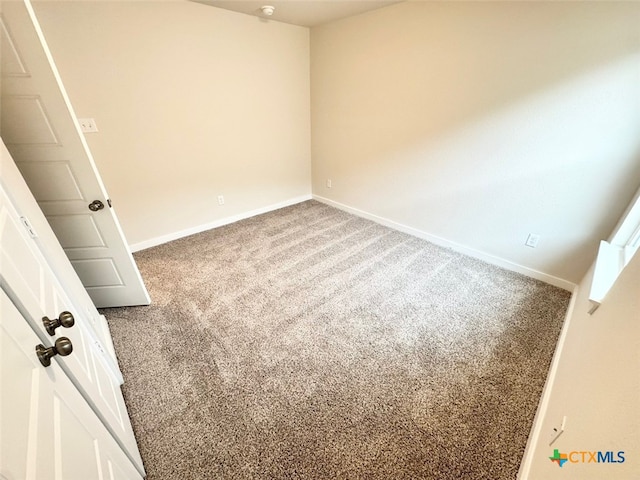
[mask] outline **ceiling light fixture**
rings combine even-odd
[[[273,15],[274,11],[275,11],[275,7],[270,5],[266,5],[261,7],[261,10],[264,15],[269,16]]]

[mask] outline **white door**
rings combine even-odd
[[[9,194],[21,218],[29,224],[29,231],[36,245],[59,280],[64,290],[72,301],[74,311],[84,313],[92,329],[101,341],[107,348],[113,361],[117,361],[106,318],[99,313],[81,282],[55,235],[4,144],[0,137],[0,186]],[[117,367],[113,372],[120,375]]]
[[[1,22],[2,64],[1,133],[6,145],[85,287],[97,307],[148,305],[150,299],[128,246],[73,110],[29,1],[3,1]],[[100,210],[92,211],[89,204],[97,205]]]
[[[40,341],[4,292],[0,289],[0,478],[10,480],[18,479],[23,480],[46,479],[69,480],[111,479],[132,480],[142,478],[62,370],[54,357],[49,367],[44,367],[37,358],[35,348]]]
[[[83,312],[74,311],[71,303],[34,241],[30,236],[9,196],[0,183],[0,284],[45,346],[49,347],[61,336],[69,338],[73,345],[73,353],[57,360],[59,364],[111,432],[135,465],[143,472],[143,467],[120,387],[121,379],[117,367],[91,329],[87,327],[88,322]],[[56,328],[52,334],[46,330],[44,318],[57,319],[62,312],[70,312],[74,317],[74,325]]]

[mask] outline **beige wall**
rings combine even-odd
[[[530,439],[530,460],[523,463],[521,479],[526,480],[579,479],[583,480],[620,479],[636,478],[640,470],[640,407],[640,281],[640,255],[636,255],[622,273],[618,281],[595,313],[588,316],[588,292],[591,281],[592,271],[581,281],[573,310],[565,325],[565,336],[556,355],[557,369],[550,377],[547,395],[542,401],[540,431],[534,431]],[[569,463],[560,468],[548,459],[556,448],[562,453],[581,451],[625,451],[625,462],[617,464]],[[556,442],[549,446],[549,434],[563,416],[567,417],[566,428]]]
[[[407,2],[312,29],[311,46],[312,177],[314,194],[525,267],[577,283],[588,269],[600,240],[607,237],[640,183],[640,28],[640,3],[592,2]],[[536,250],[523,245],[529,232],[542,235]],[[326,187],[326,179],[332,179],[332,189]]]
[[[100,132],[86,136],[130,245],[138,243],[310,194],[309,30],[185,1],[163,2],[37,2],[34,7],[78,117],[94,117]],[[227,203],[219,207],[216,196],[223,194]]]
[[[637,73],[640,66],[640,4],[631,2],[407,2],[312,29],[309,51],[309,30],[184,1],[162,2],[48,2],[36,2],[36,10],[78,116],[95,118],[101,132],[86,135],[130,244],[134,245],[313,193],[413,229],[552,277],[578,282],[588,267],[600,239],[606,238],[640,182],[640,84]],[[528,232],[542,235],[538,249],[523,246]],[[225,195],[226,206],[216,205],[219,194]]]

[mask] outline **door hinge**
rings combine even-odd
[[[26,217],[22,216],[21,215],[20,220],[21,222],[29,234],[31,238],[37,238],[37,234]]]
[[[112,209],[112,204],[111,199],[107,199],[107,203],[110,209],[111,207]]]

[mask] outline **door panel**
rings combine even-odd
[[[60,146],[60,144],[47,115],[41,98],[36,95],[11,95],[7,94],[3,99],[4,118],[13,119],[6,126],[3,132],[6,138],[11,139],[9,143],[21,145],[46,146]]]
[[[41,203],[52,201],[70,201],[83,200],[83,196],[71,166],[68,162],[23,162],[19,168],[24,177],[29,177],[31,180],[30,188],[37,201]]]
[[[57,236],[64,250],[97,307],[106,307],[149,304],[149,297],[113,209],[109,205],[108,196],[78,123],[29,1],[4,2],[1,20],[3,37],[1,118],[2,136],[12,156]],[[87,206],[94,200],[100,200],[106,207],[93,213]]]
[[[0,186],[0,262],[2,266],[0,273],[0,284],[10,291],[11,297],[46,347],[52,345],[57,337],[64,336],[70,339],[73,345],[73,352],[68,356],[58,360],[59,364],[80,390],[121,444],[134,463],[142,469],[142,463],[120,388],[121,376],[112,359],[87,325],[83,312],[72,311],[71,303],[34,242],[27,233],[2,186]],[[56,318],[62,311],[71,311],[75,318],[75,324],[70,328],[57,328],[54,338],[48,334],[42,321],[43,317]]]
[[[19,207],[20,221],[24,223],[36,246],[46,259],[50,269],[54,271],[68,297],[73,301],[74,311],[81,311],[89,323],[88,325],[102,344],[107,346],[109,354],[114,366],[114,374],[120,379],[120,374],[116,364],[116,359],[108,326],[105,317],[100,315],[72,266],[43,213],[37,203],[1,139],[0,140],[0,185],[10,194],[15,206]],[[17,248],[25,248],[25,244],[18,242]],[[16,258],[23,258],[19,254]]]
[[[21,57],[11,35],[7,32],[4,22],[0,22],[0,46],[1,48],[0,53],[2,57],[3,75],[17,77],[24,77],[29,75],[21,59]]]
[[[91,215],[87,214],[81,214],[79,215],[51,215],[47,217],[51,226],[60,242],[61,246],[66,250],[85,248],[102,248],[106,246],[103,238]]]
[[[121,473],[123,479],[138,479],[142,478],[59,366],[55,356],[50,367],[43,367],[38,360],[34,348],[40,341],[5,293],[0,292],[0,478],[34,480],[81,480],[110,478],[114,468]]]
[[[39,382],[40,377],[29,359],[21,355],[15,343],[7,336],[3,335],[0,341],[0,355],[3,361],[0,365],[2,385],[0,405],[0,414],[2,423],[0,425],[1,451],[2,461],[0,465],[0,471],[14,475],[7,478],[28,478],[27,465],[34,462],[34,446],[30,441],[30,432],[28,428],[16,429],[10,441],[8,431],[11,427],[5,423],[5,418],[11,418],[16,424],[28,426],[32,415],[37,414]],[[6,462],[5,458],[16,460],[12,468],[2,468]],[[6,385],[11,385],[13,390],[12,395],[7,395],[5,389]],[[7,368],[10,364],[4,362],[10,358],[13,359],[12,368]],[[31,405],[34,400],[36,405]]]
[[[71,262],[86,286],[90,288],[99,283],[106,287],[120,287],[123,283],[115,264],[111,259],[88,259],[86,260],[76,260]]]

